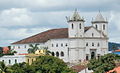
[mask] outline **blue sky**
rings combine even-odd
[[[108,19],[109,23],[109,41],[114,42],[120,42],[120,33],[119,35],[120,29],[120,0],[0,0],[0,46],[5,46],[10,45],[10,43],[23,39],[30,36],[44,31],[49,29],[58,28],[62,28],[67,27],[67,23],[65,17],[68,16],[72,15],[73,11],[77,8],[78,12],[79,12],[81,17],[85,17],[84,18],[86,22],[85,23],[86,26],[91,25],[91,21],[97,14],[99,10],[100,10],[103,16]]]

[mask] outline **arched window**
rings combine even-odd
[[[59,52],[56,52],[56,56],[59,57]]]
[[[9,60],[9,64],[11,64],[11,60]]]
[[[24,47],[26,48],[26,44]]]
[[[103,30],[105,30],[105,25],[103,25]]]
[[[97,24],[96,27],[95,25],[96,29],[98,28]]]
[[[94,43],[92,43],[92,46],[94,46]]]
[[[94,33],[92,33],[92,38],[94,35]]]
[[[63,43],[61,43],[61,47],[63,47]]]
[[[20,46],[17,47],[20,49]]]
[[[52,56],[55,56],[54,52],[52,52]]]
[[[65,46],[68,46],[67,42]]]
[[[64,56],[64,52],[62,50],[61,55],[62,56]]]
[[[72,30],[74,27],[72,23],[72,25]]]
[[[56,47],[58,47],[58,44],[56,44]]]
[[[88,43],[86,43],[86,46],[88,46]]]
[[[17,59],[15,59],[15,63],[17,63]]]
[[[79,27],[81,30],[81,24],[80,22]]]

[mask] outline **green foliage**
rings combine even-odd
[[[35,69],[37,73],[76,73],[74,72],[69,68],[68,67],[63,61],[63,60],[56,58],[58,57],[48,56],[41,56],[36,60],[38,61],[35,61],[32,65]]]
[[[60,59],[52,56],[41,56],[38,58],[37,59],[32,65],[30,65],[24,62],[22,63],[17,63],[11,66],[7,67],[5,65],[3,62],[0,62],[0,73],[74,73],[76,72],[72,72],[74,71],[68,67],[63,61],[63,60]]]
[[[95,71],[93,72],[96,73],[104,73],[108,71],[113,69],[114,67],[115,69],[115,64],[114,60],[118,59],[116,57],[116,55],[112,54],[107,54],[103,56],[102,56],[98,59],[94,59],[90,60],[90,62],[88,64],[88,69]]]
[[[28,53],[35,53],[36,50],[39,49],[38,46],[38,44],[32,45],[33,44],[28,45],[31,47],[28,49]]]

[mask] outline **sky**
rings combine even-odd
[[[120,29],[120,0],[0,0],[0,46],[7,46],[14,42],[28,37],[36,34],[50,29],[59,28],[64,28],[68,27],[68,25],[65,17],[67,16],[71,16],[73,13],[75,9],[77,9],[81,17],[84,17],[85,21],[85,26],[90,26],[92,18],[94,19],[100,9],[100,11],[104,17],[105,19],[106,17],[108,21],[109,39],[110,42],[115,42],[120,43],[120,33],[119,35]]]

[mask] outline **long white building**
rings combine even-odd
[[[108,53],[108,24],[107,19],[106,21],[100,12],[99,12],[95,18],[91,21],[91,26],[85,26],[84,22],[85,22],[84,18],[81,17],[77,11],[75,11],[71,17],[67,17],[68,27],[69,28],[50,29],[52,30],[45,31],[41,33],[35,35],[24,39],[13,43],[11,45],[12,49],[14,49],[16,50],[18,54],[27,53],[28,53],[27,51],[29,47],[30,44],[39,44],[39,47],[48,47],[48,51],[49,50],[51,51],[53,56],[56,56],[62,59],[66,62],[75,63],[82,62],[86,60],[88,60],[95,57],[98,58],[100,56]]]

